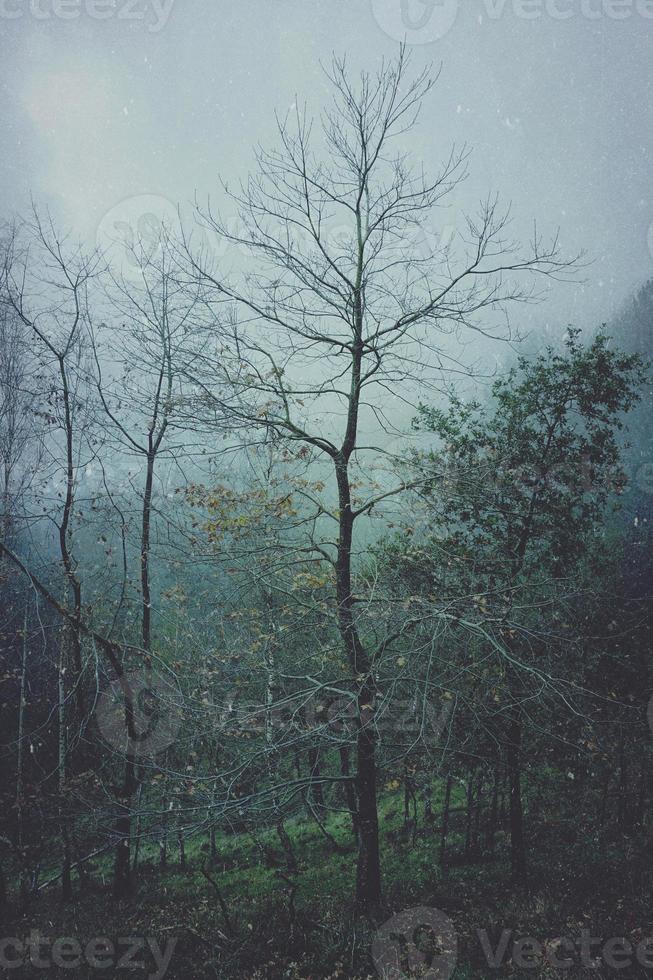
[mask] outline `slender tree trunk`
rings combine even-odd
[[[376,751],[373,722],[376,696],[376,691],[371,662],[359,637],[355,622],[351,575],[351,552],[354,520],[351,505],[351,494],[348,472],[348,449],[336,459],[336,473],[339,497],[339,536],[336,566],[336,587],[339,629],[354,677],[361,678],[357,699],[356,785],[358,805],[359,846],[356,885],[356,907],[360,912],[373,913],[382,903],[377,796]],[[352,447],[355,441],[356,421],[350,410],[346,443]],[[351,391],[357,390],[360,380],[360,357],[355,355]]]
[[[267,645],[265,657],[267,677],[266,690],[265,733],[268,756],[268,772],[270,780],[273,784],[276,777],[275,761],[276,757],[273,710],[277,688],[277,671],[275,653],[273,642]],[[273,805],[278,814],[276,825],[276,832],[284,853],[287,866],[290,871],[295,871],[297,867],[296,857],[289,837],[285,828],[283,820],[279,811],[276,793],[273,793],[272,799]],[[266,601],[269,605],[269,599],[266,595]]]
[[[24,611],[22,636],[20,685],[17,748],[16,777],[16,839],[18,852],[20,856],[19,891],[21,898],[21,904],[25,904],[27,887],[26,874],[23,858],[24,830],[23,824],[24,820],[23,808],[24,804],[24,742],[26,694],[27,632],[27,602]]]
[[[607,802],[611,777],[609,771],[606,771],[603,780],[599,814],[599,824],[602,829],[605,824],[607,813]]]
[[[506,804],[507,786],[508,780],[507,767],[506,771],[502,773],[499,796],[499,825],[505,829],[507,812]]]
[[[75,462],[73,438],[74,434],[74,418],[65,355],[59,354],[58,358],[64,409],[66,448],[66,488],[61,523],[59,527],[59,544],[62,561],[73,599],[73,621],[70,636],[73,663],[75,671],[75,695],[80,725],[83,724],[86,713],[82,680],[81,636],[82,595],[81,584],[76,573],[76,562],[69,547],[70,522],[72,515],[75,497]]]
[[[643,768],[640,777],[640,785],[637,809],[637,823],[643,826],[646,807],[647,785],[647,773]]]
[[[136,758],[128,749],[125,761],[124,779],[121,796],[118,801],[119,815],[116,824],[117,845],[114,867],[114,897],[121,899],[129,897],[133,892],[133,878],[131,858],[132,809],[134,796],[139,786],[139,779]],[[149,577],[149,564],[151,505],[154,469],[156,451],[152,446],[152,433],[150,433],[142,514],[141,547],[140,559],[141,565],[142,610],[141,623],[143,649],[149,653],[151,645],[151,599]]]
[[[297,862],[292,843],[285,828],[283,820],[279,820],[276,825],[276,831],[284,853],[287,866],[289,870],[294,871],[297,869]]]
[[[619,783],[618,806],[618,818],[619,828],[624,829],[627,825],[627,804],[628,782],[628,775],[624,736],[621,733],[619,745]]]
[[[135,835],[134,854],[132,866],[132,872],[135,874],[138,868],[141,839],[141,830],[142,818],[140,808],[143,784],[140,782],[138,787],[137,802],[137,814],[135,830]]]
[[[483,798],[484,784],[483,773],[479,772],[474,809],[474,817],[472,833],[472,852],[478,852],[480,841],[480,822],[483,805]]]
[[[167,794],[166,777],[164,777],[160,801],[161,815],[158,844],[159,848],[159,865],[162,870],[167,867],[167,837],[168,823]],[[167,768],[168,760],[167,752],[164,757],[164,767]]]
[[[432,787],[430,775],[428,772],[423,792],[424,806],[424,821],[427,825],[433,821],[432,800]]]
[[[413,819],[416,826],[415,788],[407,767],[405,765],[404,770],[404,827],[407,827],[411,819],[411,801],[413,805]]]
[[[493,776],[493,784],[491,805],[490,809],[487,836],[487,847],[490,854],[494,854],[495,842],[495,838],[498,816],[499,790],[499,769],[495,768]]]
[[[315,804],[323,808],[325,807],[322,784],[319,781],[321,775],[320,760],[320,753],[318,748],[313,747],[308,750],[308,760],[311,779],[311,789],[312,799]]]
[[[63,900],[72,899],[71,859],[69,829],[63,806],[66,792],[67,741],[66,718],[65,677],[65,661],[66,635],[67,631],[65,627],[61,632],[60,637],[58,672],[58,781],[59,803],[58,809],[62,838],[62,857],[63,865],[61,879]]]
[[[507,750],[509,785],[509,804],[511,848],[511,876],[514,881],[523,881],[526,876],[526,861],[523,825],[523,808],[521,790],[521,762],[520,758],[521,736],[521,726],[518,718],[513,718],[509,727],[509,738]]]
[[[114,873],[113,894],[115,898],[120,899],[128,898],[132,895],[133,887],[133,881],[131,872],[130,849],[132,810],[133,797],[137,787],[136,768],[136,760],[132,753],[128,752],[125,762],[124,782],[118,804],[119,810],[115,828],[117,840],[114,865]]]
[[[357,870],[357,885],[356,892],[357,906],[361,911],[372,912],[381,905],[381,885],[376,776],[375,745],[372,736],[363,730],[358,736],[357,753],[357,780],[359,831],[359,854]]]
[[[445,794],[443,806],[439,855],[439,865],[442,869],[445,864],[445,859],[446,847],[449,825],[449,818],[451,794],[453,778],[450,774],[446,781]]]
[[[348,746],[344,745],[339,748],[340,766],[341,775],[346,778],[343,785],[345,800],[351,816],[353,834],[358,839],[359,830],[358,827],[358,819],[356,799],[354,785],[350,777],[350,751]]]
[[[472,826],[473,812],[474,790],[474,774],[472,770],[469,776],[466,789],[466,822],[465,845],[465,854],[469,855],[472,843]]]
[[[149,572],[150,538],[151,524],[151,512],[155,454],[152,448],[152,438],[150,434],[150,444],[147,456],[145,485],[143,499],[140,560],[141,574],[142,612],[141,621],[143,649],[149,652],[151,648],[151,594]]]

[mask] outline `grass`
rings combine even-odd
[[[74,936],[84,941],[94,936],[152,936],[162,943],[175,936],[177,944],[166,977],[171,978],[246,978],[250,980],[309,980],[377,977],[369,952],[375,929],[363,919],[353,923],[352,910],[356,856],[347,815],[327,816],[326,829],[348,853],[337,853],[312,820],[298,816],[285,825],[298,859],[298,873],[285,876],[267,862],[250,834],[217,835],[219,858],[212,872],[228,909],[231,931],[225,922],[215,891],[200,871],[206,859],[206,838],[191,838],[186,842],[187,871],[172,863],[177,851],[171,849],[168,869],[158,868],[158,850],[148,844],[142,845],[137,894],[131,903],[115,903],[100,880],[110,880],[110,856],[95,862],[92,889],[64,907],[55,888],[47,889],[25,914],[13,918],[10,934],[21,937],[36,927],[49,936]],[[458,962],[452,980],[562,976],[547,965],[523,971],[507,960],[498,970],[487,965],[476,930],[489,929],[493,943],[503,927],[545,941],[560,936],[577,936],[584,927],[597,936],[626,936],[637,942],[651,929],[651,845],[642,838],[625,840],[609,833],[599,838],[577,809],[554,815],[543,809],[529,815],[530,875],[528,887],[510,887],[506,836],[497,834],[496,859],[480,853],[473,862],[464,857],[462,813],[453,820],[448,849],[450,864],[444,872],[438,866],[439,835],[435,824],[420,828],[415,841],[403,830],[403,799],[400,791],[382,795],[379,811],[387,915],[418,906],[438,908],[453,920],[458,937]],[[651,976],[635,965],[618,973],[579,969],[566,971],[565,977]],[[102,977],[108,973],[84,967],[74,971],[51,967],[46,976]],[[280,854],[279,840],[272,829],[258,834],[264,846]],[[45,977],[44,971],[27,967],[10,973],[18,977]],[[440,787],[434,787],[433,810],[439,813]],[[133,971],[115,969],[110,976],[133,977]],[[151,955],[147,962],[150,977],[155,975]]]

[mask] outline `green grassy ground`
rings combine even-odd
[[[16,915],[2,934],[25,937],[32,928],[49,937],[75,936],[84,944],[90,937],[152,937],[163,946],[173,937],[177,942],[166,974],[168,978],[248,978],[252,980],[311,980],[342,977],[377,977],[370,951],[375,926],[362,920],[353,921],[352,906],[356,854],[347,815],[328,817],[325,826],[341,847],[336,851],[308,818],[289,819],[286,826],[300,865],[291,876],[269,862],[250,834],[218,836],[219,861],[210,872],[225,901],[229,923],[225,921],[214,886],[201,874],[206,858],[206,838],[189,839],[186,845],[188,870],[179,870],[176,850],[171,847],[169,868],[161,871],[154,846],[143,844],[137,894],[131,903],[114,903],[109,894],[110,858],[96,862],[90,887],[64,907],[54,887],[45,891],[24,915]],[[601,938],[624,936],[635,944],[653,932],[651,868],[651,844],[644,833],[625,839],[609,832],[599,836],[574,807],[555,816],[542,807],[529,814],[530,872],[528,886],[510,886],[505,835],[497,834],[495,858],[482,853],[464,858],[462,815],[454,816],[448,849],[450,864],[444,871],[438,867],[438,822],[418,828],[416,837],[404,830],[401,792],[385,794],[379,805],[387,915],[418,906],[436,907],[452,919],[458,938],[458,955],[453,980],[496,977],[599,977],[618,974],[608,969],[573,968],[561,973],[544,963],[520,970],[508,954],[499,969],[488,966],[476,930],[489,929],[493,943],[503,928],[546,942],[560,936],[578,937],[584,928]],[[53,966],[47,971],[26,966],[6,972],[14,977],[70,977],[135,976],[131,969],[59,969]],[[259,843],[280,855],[279,841],[273,830],[258,835]],[[653,972],[634,965],[618,971],[621,977],[651,977]],[[155,976],[154,962],[148,950],[136,975]],[[437,787],[432,806],[437,815],[440,801]]]

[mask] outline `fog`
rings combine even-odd
[[[328,92],[320,63],[346,51],[351,68],[373,69],[406,38],[415,70],[430,62],[441,65],[440,79],[405,147],[429,170],[435,170],[455,142],[471,147],[470,178],[457,190],[454,208],[442,215],[442,228],[456,224],[455,209],[471,209],[491,190],[512,206],[515,235],[528,238],[534,218],[544,233],[559,227],[563,248],[571,254],[585,248],[591,262],[576,285],[555,285],[544,304],[518,313],[524,323],[539,330],[573,323],[590,327],[609,319],[631,289],[653,273],[652,240],[653,204],[648,166],[653,138],[653,104],[650,65],[653,5],[642,0],[543,0],[424,3],[419,0],[367,0],[357,3],[286,0],[175,0],[4,0],[0,6],[3,149],[0,170],[3,215],[25,208],[31,196],[90,244],[102,243],[102,227],[152,210],[173,211],[178,202],[221,198],[220,179],[236,182],[253,166],[253,145],[274,139],[276,109],[281,115],[299,103],[317,114]]]

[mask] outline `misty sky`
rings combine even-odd
[[[73,0],[0,0],[3,153],[0,159],[1,206],[5,217],[23,207],[31,194],[92,244],[107,213],[119,215],[126,199],[145,197],[171,203],[219,193],[218,174],[234,181],[252,165],[252,144],[273,137],[275,108],[283,113],[298,100],[318,110],[328,92],[319,61],[346,51],[352,67],[376,68],[381,57],[396,54],[397,41],[405,32],[418,69],[427,61],[442,62],[441,78],[408,145],[427,168],[436,168],[454,141],[472,146],[471,177],[456,195],[456,205],[472,208],[491,189],[513,204],[516,232],[527,237],[534,216],[544,230],[560,225],[562,244],[570,253],[585,247],[594,258],[584,287],[558,286],[532,322],[596,323],[607,318],[633,287],[652,275],[653,160],[653,4],[648,0],[460,0],[391,0]]]

